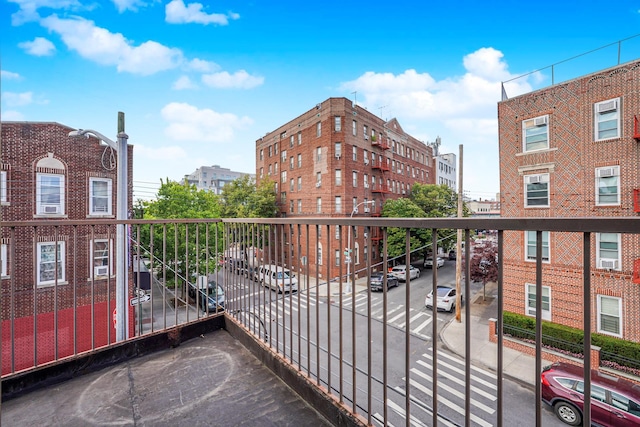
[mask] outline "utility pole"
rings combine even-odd
[[[461,323],[461,312],[460,308],[461,302],[461,288],[460,284],[461,278],[461,270],[462,260],[461,253],[462,233],[462,229],[458,227],[457,232],[456,255],[456,313],[455,317],[457,322]],[[458,176],[458,195],[457,217],[460,218],[463,216],[463,201],[462,197],[463,191],[463,145],[459,144],[459,151]],[[469,294],[467,297],[467,305],[469,302]]]

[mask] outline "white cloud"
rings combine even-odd
[[[213,62],[199,59],[195,58],[187,63],[185,69],[204,73],[216,71],[220,69],[219,65]]]
[[[80,18],[70,19],[62,19],[53,15],[41,20],[41,24],[46,28],[60,35],[63,41],[69,49],[77,51],[82,57],[104,65],[115,65],[120,72],[128,72],[133,74],[150,75],[162,71],[178,67],[183,59],[182,53],[179,49],[167,47],[154,41],[148,41],[134,47],[121,33],[112,33],[105,29],[95,26],[94,22]]]
[[[230,113],[219,113],[210,109],[201,109],[185,103],[169,103],[161,110],[161,114],[164,120],[169,123],[165,130],[165,135],[170,138],[177,141],[203,142],[224,143],[233,141],[236,130],[241,130],[247,127],[254,122],[248,117],[239,117]]]
[[[134,144],[134,154],[136,159],[161,160],[167,160],[174,161],[178,159],[182,159],[187,158],[187,154],[184,149],[179,146],[160,147],[156,148],[151,147],[139,144]]]
[[[40,37],[36,37],[33,41],[23,42],[18,44],[19,47],[23,49],[29,54],[36,56],[48,56],[53,55],[56,49],[53,43],[47,39]]]
[[[229,19],[235,20],[240,18],[237,13],[230,12],[227,14],[215,14],[217,13],[207,14],[203,9],[203,5],[200,3],[191,3],[186,6],[183,0],[173,0],[165,6],[166,18],[166,22],[175,24],[190,23],[197,23],[206,25],[211,24],[228,25]]]
[[[0,78],[4,80],[20,80],[22,77],[17,73],[12,72],[5,70],[0,70]]]
[[[193,83],[188,76],[184,75],[174,82],[172,86],[172,89],[176,90],[195,89],[199,87]]]
[[[228,71],[202,75],[202,82],[209,86],[216,88],[233,88],[250,89],[263,84],[265,78],[258,76],[249,75],[245,70],[240,70],[233,74],[229,74]]]
[[[2,96],[2,100],[6,105],[10,107],[21,106],[25,106],[31,104],[33,101],[33,93],[31,92],[16,93],[12,92],[3,92]]]
[[[117,9],[120,14],[128,10],[137,11],[139,7],[143,7],[147,5],[146,1],[138,0],[112,0]]]
[[[12,25],[16,26],[24,24],[24,23],[38,21],[40,18],[39,9],[51,9],[56,10],[58,9],[71,10],[90,9],[94,6],[84,6],[77,0],[8,0],[9,2],[17,4],[19,8],[18,12],[12,14]]]
[[[10,110],[5,110],[3,109],[0,113],[0,119],[3,121],[24,121],[25,119],[23,114],[19,112]]]

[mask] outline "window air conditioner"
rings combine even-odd
[[[369,160],[368,159],[364,159],[364,164],[367,165],[369,164]]]
[[[369,136],[368,135],[364,135],[364,139],[367,140],[369,139]]]
[[[368,233],[366,232],[363,233],[365,239],[368,238]]]
[[[341,157],[341,153],[336,153],[335,156],[336,159],[340,159]]]
[[[364,188],[369,188],[369,184],[367,183],[365,183],[364,186]]]
[[[365,206],[364,211],[366,213],[370,213],[370,208],[366,208]]]
[[[533,184],[542,182],[541,181],[541,176],[539,175],[531,175],[527,177],[527,179],[528,183]]]
[[[94,272],[95,276],[104,276],[108,274],[108,266],[97,266],[94,268]]]
[[[322,187],[321,186],[321,182],[317,182],[316,184],[316,188]]]
[[[598,104],[597,105],[597,112],[600,113],[610,111],[617,109],[617,100],[610,100],[612,101],[605,102]]]
[[[618,260],[606,259],[601,259],[600,262],[600,268],[605,269],[617,269],[618,267]]]
[[[598,169],[598,177],[601,178],[606,177],[610,177],[614,176],[614,168],[600,168],[602,169]]]
[[[46,206],[43,206],[43,212],[46,214],[57,214],[59,211],[59,206],[57,205],[50,205]]]
[[[542,116],[544,117],[538,117],[534,119],[534,124],[535,126],[539,126],[546,125],[547,123],[547,116]]]

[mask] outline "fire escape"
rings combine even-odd
[[[390,171],[389,163],[389,158],[381,154],[388,150],[391,148],[386,139],[381,135],[380,137],[372,136],[371,141],[372,147],[376,147],[380,149],[378,153],[378,161],[372,163],[372,169],[380,171],[380,178],[373,186],[372,193],[376,194],[380,194],[383,200],[386,194],[390,194],[391,190],[387,184],[386,172]],[[382,238],[382,231],[378,226],[371,229],[371,239],[374,243],[378,243]],[[373,216],[380,216],[380,211],[378,211]],[[376,153],[375,150],[372,154],[375,160]]]

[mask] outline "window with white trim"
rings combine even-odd
[[[1,244],[0,247],[0,259],[1,257],[0,264],[1,264],[0,271],[0,276],[4,278],[4,277],[8,277],[8,254],[7,245],[5,244]]]
[[[526,314],[529,316],[536,316],[536,284],[525,284],[526,302],[525,300],[526,308]],[[541,315],[543,320],[551,320],[551,290],[549,286],[542,286],[542,299],[541,303],[542,311]]]
[[[341,235],[341,227],[340,225],[336,225],[335,228],[335,239],[338,240],[340,239]]]
[[[337,186],[341,186],[342,184],[342,176],[341,171],[340,169],[336,169],[335,172],[335,185]]]
[[[340,259],[341,257],[339,248],[334,251],[335,257],[335,266],[340,266]]]
[[[622,299],[617,297],[598,295],[597,298],[597,310],[598,314],[597,319],[597,332],[612,335],[619,337],[622,337]]]
[[[322,201],[321,197],[318,197],[316,201],[317,213],[322,213]]]
[[[112,179],[89,177],[89,215],[112,215]]]
[[[546,174],[525,175],[524,179],[525,207],[549,207],[549,173],[544,173]]]
[[[357,124],[356,120],[353,120],[352,123],[352,132],[353,136],[356,136],[357,134]]]
[[[302,200],[300,199],[298,199],[297,204],[298,213],[302,213]]]
[[[294,135],[291,135],[290,138],[290,145],[289,143],[290,148],[293,148],[295,144],[295,139]]]
[[[316,127],[316,136],[319,137],[321,136],[321,122],[317,122]]]
[[[353,187],[357,187],[358,175],[357,171],[353,171],[352,174],[352,185]]]
[[[322,147],[317,147],[316,152],[316,157],[317,161],[321,161],[322,159]]]
[[[287,150],[282,150],[281,153],[281,160],[283,163],[286,162],[287,154]]]
[[[303,144],[302,143],[302,133],[300,132],[298,132],[298,138],[297,136],[298,144],[299,145]]]
[[[7,172],[5,171],[0,171],[0,202],[2,203],[6,203],[7,201]]]
[[[358,147],[354,146],[352,148],[352,159],[353,161],[357,161],[357,148]]]
[[[621,270],[621,255],[620,251],[621,243],[621,234],[617,233],[596,233],[596,268],[615,270]]]
[[[41,173],[36,173],[36,207],[38,215],[59,215],[64,214],[65,210],[64,202],[65,184],[64,175]]]
[[[336,158],[340,158],[342,156],[341,143],[342,142],[335,142],[334,145],[334,154]]]
[[[528,230],[524,232],[525,234],[525,261],[536,261],[536,248],[537,232]],[[542,231],[542,262],[549,262],[549,239],[550,235],[549,231]]]
[[[341,131],[341,117],[339,116],[335,116],[334,119],[334,123],[336,133]]]
[[[299,154],[297,156],[297,167],[300,168],[302,167],[302,156],[303,155]]]
[[[39,242],[36,249],[37,255],[37,286],[46,286],[55,284],[56,280],[56,269],[57,271],[57,281],[60,283],[65,281],[65,242]]]
[[[113,241],[105,239],[97,239],[92,242],[91,246],[93,265],[93,277],[100,277],[113,275],[112,259],[113,245]]]
[[[594,104],[594,123],[595,139],[596,141],[620,137],[620,98],[616,98]]]
[[[360,264],[360,257],[359,244],[360,243],[356,242],[354,244],[354,261],[356,265]]]
[[[298,177],[297,180],[297,190],[300,191],[302,190],[302,177]]]
[[[317,264],[319,265],[323,265],[323,254],[322,243],[319,242],[317,245]],[[321,228],[320,226],[319,228]]]
[[[545,115],[522,121],[522,128],[523,152],[527,152],[545,149],[549,149],[549,143],[548,124],[549,116]]]
[[[601,206],[607,206],[620,205],[620,181],[619,177],[620,173],[620,166],[608,166],[608,167],[595,168],[596,192],[596,205]]]
[[[335,213],[342,213],[342,200],[341,196],[335,196]]]

